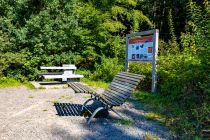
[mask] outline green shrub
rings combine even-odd
[[[166,96],[171,96],[174,100],[179,101],[187,105],[188,104],[192,102],[195,104],[203,101],[204,97],[207,97],[208,74],[207,66],[201,63],[200,59],[195,55],[186,50],[182,53],[174,55],[164,56],[160,56],[158,62],[158,77],[157,81],[158,91],[161,95]],[[147,63],[130,63],[129,68],[130,72],[142,74],[146,76],[145,80],[140,84],[140,87],[145,90],[150,91],[151,87],[152,69],[152,68],[151,64]]]
[[[14,79],[5,77],[0,77],[0,86],[1,88],[4,87],[16,86],[20,86],[22,84],[20,82]]]
[[[184,53],[171,56],[167,57],[159,57],[158,76],[158,85],[159,91],[162,95],[167,96],[171,96],[178,101],[185,101],[185,104],[188,104],[187,101],[194,102],[195,104],[203,100],[202,98],[207,95],[206,92],[207,87],[203,86],[208,84],[208,77],[207,66],[203,65],[200,60],[197,56],[193,54],[188,52],[184,52]]]
[[[115,75],[119,72],[123,70],[123,65],[122,65],[118,63],[118,59],[116,58],[108,58],[102,57],[102,61],[101,64],[97,64],[97,62],[95,65],[96,69],[93,74],[92,73],[91,79],[96,80],[101,80],[107,82],[108,82],[112,81]]]
[[[34,87],[30,82],[26,82],[25,80],[25,82],[21,82],[13,78],[5,77],[0,77],[0,88],[10,87],[17,86],[25,86],[29,89],[34,89]]]
[[[176,103],[172,98],[168,96],[164,96],[160,94],[155,94],[144,92],[140,91],[142,92],[135,92],[133,95],[134,99],[138,100],[145,103],[145,106],[151,111],[153,111],[153,113],[149,113],[145,114],[146,119],[151,119],[156,120],[170,127],[174,134],[175,131],[179,139],[194,139],[194,137],[201,137],[201,130],[203,129],[203,125],[206,120],[208,120],[209,106],[206,101],[206,103],[197,104],[197,107],[192,108],[192,107],[188,108],[184,108],[181,104],[176,101]]]
[[[148,91],[152,90],[151,89],[152,75],[152,64],[150,63],[143,63],[131,62],[133,63],[129,63],[129,72],[139,74],[144,75],[146,76],[143,81],[142,80],[139,87],[143,90]]]

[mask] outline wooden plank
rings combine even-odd
[[[110,89],[108,90],[107,90],[103,93],[109,94],[114,96],[120,100],[123,100],[129,97],[129,96],[119,93]]]
[[[110,105],[116,106],[120,104],[108,97],[103,95],[101,98],[102,99]]]
[[[76,83],[75,84],[82,92],[83,93],[88,93],[88,91],[87,90],[83,88],[84,87],[80,85],[82,84]]]
[[[86,93],[93,93],[94,91],[88,87],[82,84],[80,84],[83,88],[84,89],[88,92]]]
[[[116,86],[123,87],[121,88],[127,89],[133,91],[134,88],[124,85],[114,82],[112,82],[111,85]]]
[[[118,93],[119,94],[123,94],[125,96],[130,96],[131,93],[123,91],[119,89],[111,87],[108,88]]]
[[[44,75],[62,75],[64,73],[62,72],[49,72],[45,73],[39,73],[37,74],[41,76]]]
[[[118,86],[116,86],[110,85],[109,88],[115,89],[119,91],[121,91],[127,93],[127,92],[130,93],[134,91],[132,90],[130,90],[122,88]]]
[[[77,89],[78,88],[73,87],[75,86],[70,83],[67,84],[76,92],[78,92]]]
[[[75,91],[77,92],[75,93],[80,93],[80,90],[71,83],[68,83],[71,88]]]
[[[118,83],[122,85],[124,85],[128,87],[135,88],[136,88],[136,86],[132,84],[121,81],[120,81],[116,79],[114,79],[113,82]]]
[[[127,94],[123,92],[123,93],[115,91],[111,89],[109,89],[105,90],[111,94],[116,94],[116,95],[121,97],[121,98],[125,99],[129,97],[129,94]]]
[[[108,96],[119,103],[125,102],[123,101],[126,99],[119,97],[121,96],[119,96],[115,94],[109,94],[111,93],[107,91],[102,95]]]
[[[125,76],[137,79],[139,80],[144,78],[144,76],[143,75],[135,76],[137,75],[132,75],[129,73],[123,73],[125,72],[118,74],[119,75]]]
[[[77,87],[79,91],[80,89],[80,93],[85,93],[85,92],[77,83],[73,83],[75,87]]]
[[[115,100],[118,100],[123,101],[129,97],[130,96],[126,96],[122,94],[119,94],[112,90],[107,91],[109,90],[106,91],[103,93],[109,96],[113,96],[113,97],[117,99]]]
[[[119,81],[128,83],[136,86],[137,84],[138,86],[138,83],[134,81],[129,80],[117,77],[115,77],[114,80],[118,80]]]
[[[115,104],[121,104],[125,101],[120,100],[114,96],[110,94],[104,94],[102,95],[107,97],[105,98],[109,98],[112,102],[115,102]]]
[[[116,75],[116,77],[123,78],[124,79],[131,80],[137,82],[141,81],[140,80],[126,76],[120,75]]]
[[[133,73],[125,72],[121,72],[122,74],[126,74],[134,76],[146,78],[144,77],[146,76],[142,75]]]
[[[55,79],[58,78],[56,79],[61,78],[82,78],[85,76],[81,75],[77,75],[74,74],[70,75],[43,75],[44,78],[49,79]]]
[[[67,69],[72,70],[76,70],[76,67],[74,66],[67,66],[69,67],[65,66],[64,67],[54,66],[48,67],[46,66],[41,66],[40,69],[44,69],[48,70],[46,69],[50,70],[49,69],[53,70],[54,68],[54,70],[59,69],[64,69],[69,70]]]

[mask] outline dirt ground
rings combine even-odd
[[[119,140],[117,139],[126,140],[136,140],[143,139],[147,136],[162,139],[172,139],[169,134],[169,130],[165,127],[154,121],[150,121],[144,118],[141,114],[146,112],[140,102],[130,101],[127,102],[120,107],[116,108],[122,115],[133,120],[134,124],[130,126],[122,125],[118,122],[119,118],[113,113],[111,111],[108,118],[95,118],[90,125],[86,125],[86,118],[78,115],[82,104],[91,96],[83,93],[75,93],[71,88],[55,89],[44,89],[28,90],[24,87],[16,87],[14,88],[8,88],[0,89],[0,140],[78,140]],[[71,111],[63,112],[61,107],[55,106],[54,103],[58,103],[69,107]]]

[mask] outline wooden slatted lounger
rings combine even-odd
[[[83,104],[81,112],[85,111],[86,110],[91,113],[91,115],[88,120],[87,122],[89,125],[91,121],[96,114],[100,111],[105,109],[110,110],[114,112],[119,116],[121,116],[112,108],[115,106],[119,106],[123,104],[130,96],[136,88],[139,83],[145,76],[131,73],[126,72],[122,72],[122,73],[117,74],[108,88],[102,94],[94,93],[96,92],[90,93],[92,95],[90,99],[89,99]],[[90,101],[97,101],[101,102],[102,105],[99,107],[93,110],[93,111],[88,108],[88,103],[92,102]]]

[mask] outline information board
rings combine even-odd
[[[129,34],[126,35],[126,55],[125,70],[127,73],[129,66],[129,62],[147,62],[152,63],[152,83],[151,90],[152,92],[156,92],[157,78],[157,63],[158,45],[158,41],[159,31],[155,29],[153,30],[152,30],[140,32]]]
[[[128,43],[128,61],[152,61],[153,59],[153,36],[144,36],[146,37],[141,37],[129,38]]]

